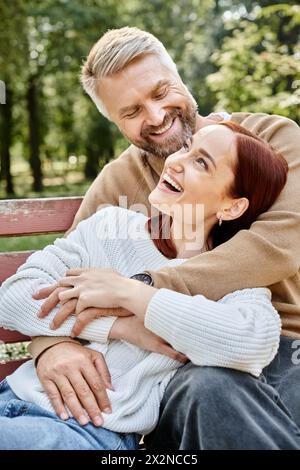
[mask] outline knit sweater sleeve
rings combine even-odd
[[[41,250],[34,253],[27,260],[18,270],[16,274],[7,279],[0,288],[0,326],[12,330],[17,330],[24,334],[31,336],[43,335],[48,336],[70,336],[76,318],[73,314],[56,330],[51,330],[50,325],[59,307],[54,308],[46,318],[40,320],[37,315],[44,300],[36,300],[32,298],[33,293],[56,282],[65,275],[68,269],[94,266],[109,267],[108,261],[100,239],[98,231],[101,226],[101,216],[99,212],[88,219],[80,223],[76,229],[66,238],[56,239],[54,243]],[[109,332],[116,317],[104,317],[95,320],[85,327],[79,337],[90,341],[107,342]],[[109,209],[103,209],[104,213]]]
[[[279,347],[281,324],[280,317],[272,305],[270,291],[264,288],[244,289],[227,295],[218,302],[212,301],[201,295],[189,296],[162,288],[152,298],[148,306],[145,318],[145,326],[153,332],[167,341],[175,349],[183,353],[195,364],[201,366],[215,366],[231,368],[251,373],[255,376],[259,376],[263,368],[269,364],[275,356]]]

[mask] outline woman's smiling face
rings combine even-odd
[[[213,224],[217,222],[218,212],[232,206],[233,200],[228,191],[234,180],[234,169],[236,158],[235,133],[223,125],[211,125],[201,129],[187,142],[186,146],[166,159],[164,167],[159,183],[149,196],[150,203],[162,212],[175,217],[179,207],[182,213],[186,206],[192,207],[192,219],[186,223],[196,224],[196,204],[202,204],[204,211],[204,220]]]

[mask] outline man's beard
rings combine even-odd
[[[158,129],[158,127],[148,126],[141,132],[141,137],[143,137],[143,142],[139,142],[138,147],[146,152],[156,156],[157,158],[165,159],[170,155],[178,151],[183,145],[188,138],[192,136],[195,131],[196,121],[197,107],[191,102],[184,113],[181,109],[175,109],[166,115],[164,121],[160,127],[161,128],[172,121],[177,117],[180,121],[182,126],[182,132],[179,134],[175,134],[169,137],[167,137],[159,144],[151,140],[150,134],[154,132]]]

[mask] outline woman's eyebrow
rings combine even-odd
[[[216,170],[217,166],[215,160],[206,150],[202,148],[198,148],[197,151],[198,152],[205,156],[207,158],[211,161],[215,168]]]

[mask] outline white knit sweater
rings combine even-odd
[[[31,336],[42,335],[69,335],[75,320],[73,315],[60,328],[54,331],[49,326],[58,308],[54,309],[46,319],[38,319],[37,314],[43,301],[32,300],[32,294],[41,288],[55,282],[65,275],[67,269],[83,267],[110,267],[127,276],[149,269],[157,269],[166,264],[173,265],[185,261],[180,259],[168,260],[156,248],[145,227],[147,218],[142,214],[115,207],[104,208],[83,222],[66,238],[57,239],[53,244],[35,253],[18,269],[17,273],[4,282],[0,289],[0,326],[9,329],[14,329]],[[201,366],[217,366],[237,369],[259,376],[263,368],[271,362],[278,349],[281,325],[279,316],[271,303],[271,293],[266,287],[242,290],[229,294],[218,302],[211,301],[200,295],[191,297],[161,288],[150,301],[145,318],[145,326],[163,338],[179,351],[183,353],[195,364]],[[162,355],[145,351],[124,341],[108,341],[108,335],[115,317],[94,320],[79,336],[90,341],[88,346],[102,353],[105,357],[115,391],[107,390],[112,406],[112,414],[104,414],[104,427],[114,431],[147,434],[155,427],[159,414],[159,405],[166,387],[176,371],[182,364]],[[33,362],[28,361],[6,379],[18,398],[40,405],[50,411],[54,411],[49,400],[38,379]]]

